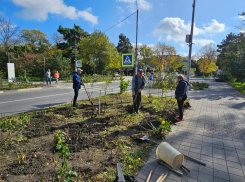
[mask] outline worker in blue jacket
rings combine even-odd
[[[81,88],[81,85],[85,86],[82,82],[79,75],[81,74],[83,70],[82,70],[79,68],[77,68],[77,72],[74,72],[73,75],[73,84],[74,94],[73,107],[78,107],[77,103],[75,102],[77,102],[77,98],[79,93],[79,89]]]
[[[146,81],[143,75],[144,75],[144,71],[141,69],[139,69],[137,73],[137,75],[133,76],[132,81],[132,87],[133,103],[133,113],[139,113],[139,108],[141,101],[141,91],[145,88],[146,84]]]
[[[184,112],[183,108],[184,102],[187,98],[188,97],[187,92],[187,85],[189,84],[188,82],[184,80],[184,76],[180,74],[181,75],[177,76],[178,85],[177,85],[175,93],[175,97],[177,100],[179,112],[179,117],[177,117],[177,121],[182,121],[183,119],[183,112]]]

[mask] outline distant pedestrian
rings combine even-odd
[[[133,76],[132,81],[132,87],[133,103],[133,113],[139,113],[139,108],[141,101],[141,92],[145,87],[146,81],[143,75],[144,75],[144,71],[141,69],[139,69],[137,73],[137,75]]]
[[[73,107],[78,107],[77,102],[76,104],[79,92],[79,90],[81,87],[81,85],[85,86],[84,85],[80,79],[80,76],[79,75],[83,72],[81,71],[84,71],[79,68],[77,68],[77,72],[74,72],[73,77],[73,84],[74,94]]]
[[[48,82],[49,82],[51,86],[51,73],[49,68],[45,74],[46,78],[46,82],[48,86]]]
[[[184,76],[180,74],[181,75],[177,76],[178,85],[177,85],[175,93],[175,97],[177,100],[179,112],[179,117],[177,117],[177,121],[182,121],[183,119],[183,114],[184,110],[183,108],[184,102],[187,98],[188,97],[187,92],[187,85],[189,84],[188,82],[184,80]]]
[[[153,83],[154,77],[154,73],[153,71],[149,77],[149,85],[147,85],[151,88]]]
[[[54,75],[55,79],[56,79],[56,83],[54,84],[58,84],[59,74],[57,70]]]

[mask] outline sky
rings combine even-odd
[[[14,24],[18,25],[23,29],[35,29],[40,30],[50,36],[57,31],[59,25],[66,27],[72,28],[74,24],[78,25],[87,32],[91,33],[95,30],[101,30],[102,32],[124,19],[136,11],[136,0],[0,0],[0,15],[11,20]],[[185,35],[190,34],[192,13],[192,6],[193,0],[137,0],[139,14],[138,41],[139,45],[145,44],[152,46],[160,42],[176,47],[178,55],[187,56],[189,48],[185,42]],[[209,43],[219,44],[230,32],[238,33],[241,31],[235,27],[243,20],[238,14],[245,11],[245,0],[197,0],[196,2],[193,55],[204,46]],[[111,29],[105,32],[111,42],[117,45],[119,39],[118,37],[120,33],[124,34],[130,39],[131,43],[135,45],[136,41],[136,13],[124,21]]]

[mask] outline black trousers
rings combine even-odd
[[[183,98],[181,99],[183,100],[178,100],[177,98],[177,100],[179,111],[179,119],[181,119],[182,121],[183,117],[183,111],[184,113],[183,107],[184,101],[187,99]]]
[[[73,106],[75,107],[76,106],[77,98],[79,93],[79,89],[74,89],[74,95]]]
[[[136,92],[134,96],[133,94],[133,106],[136,111],[139,107],[141,102],[141,92],[137,93]]]

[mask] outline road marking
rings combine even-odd
[[[25,99],[16,100],[4,102],[0,102],[0,104],[4,104],[14,102],[24,101],[29,100],[38,99],[48,97],[58,96],[63,95],[71,94],[74,92],[68,92],[70,93],[66,93],[53,95],[44,96],[31,98]]]

